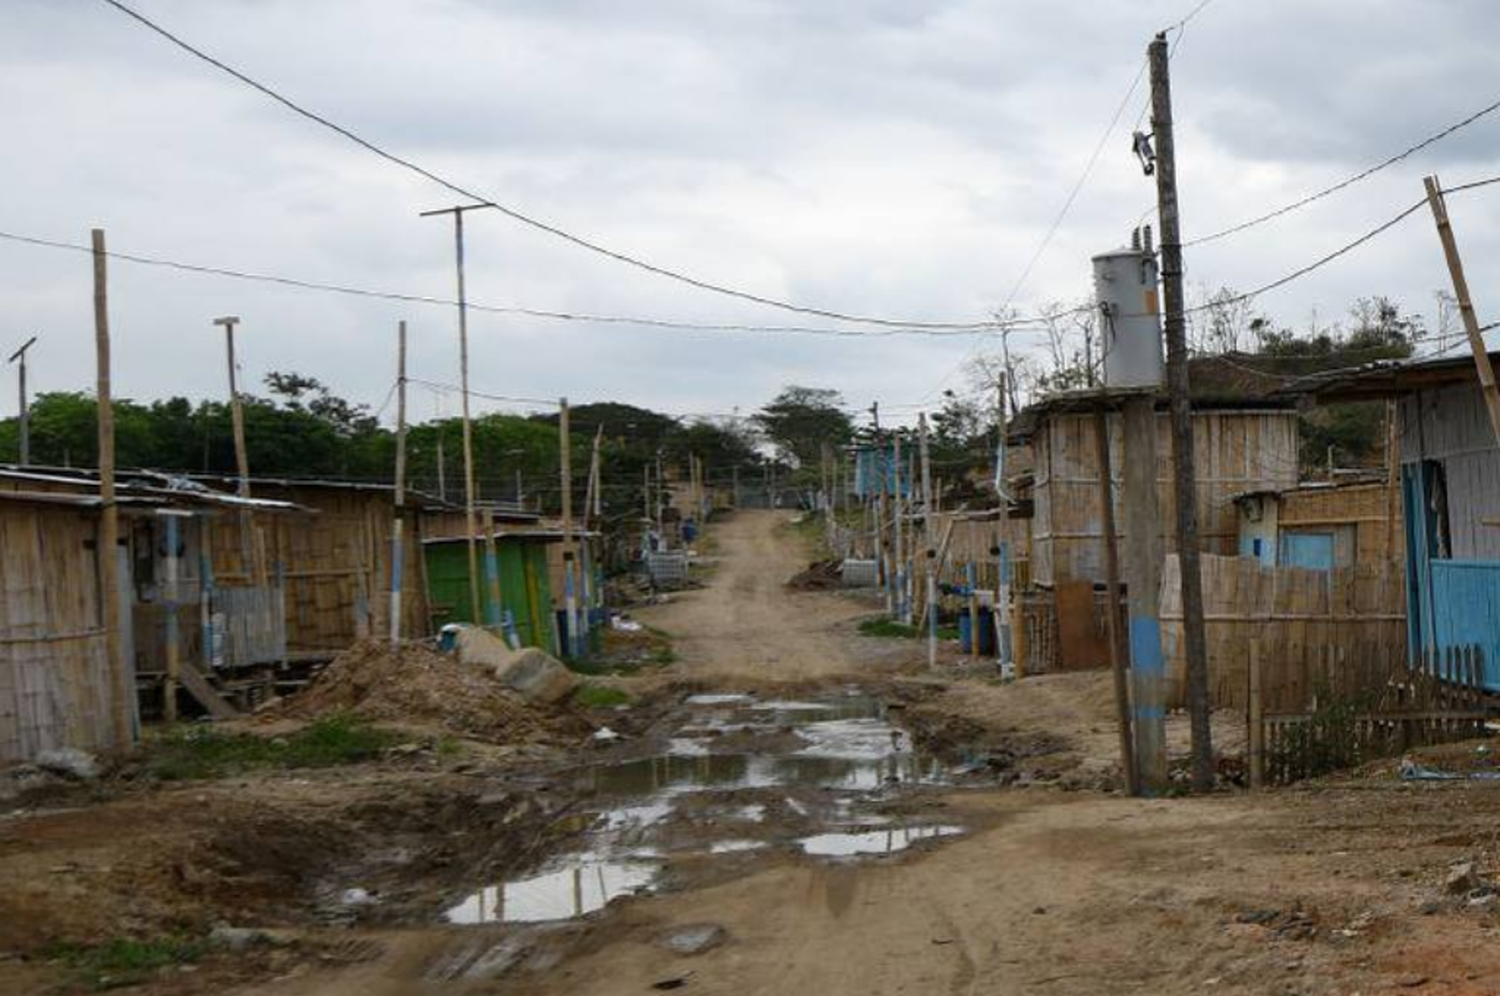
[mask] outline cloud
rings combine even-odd
[[[841,311],[935,318],[983,319],[1014,287],[1139,68],[1148,38],[1190,4],[1113,0],[1081,6],[987,0],[798,2],[794,0],[401,0],[328,2],[139,0],[144,11],[199,45],[390,148],[555,224],[709,280]],[[417,212],[451,203],[454,195],[379,160],[235,83],[100,4],[14,0],[0,17],[0,125],[8,140],[0,228],[81,242],[100,224],[115,248],[326,281],[445,296],[453,291],[451,228]],[[1184,225],[1189,236],[1235,223],[1356,172],[1493,100],[1488,5],[1478,1],[1219,2],[1190,23],[1174,61]],[[977,344],[969,338],[856,340],[666,332],[475,315],[474,386],[501,395],[621,400],[681,411],[751,410],[789,382],[827,384],[858,406],[926,399]],[[111,267],[118,391],[134,396],[223,394],[222,346],[208,320],[230,311],[244,317],[241,351],[247,383],[273,368],[311,373],[353,398],[378,405],[393,378],[395,321],[412,321],[414,373],[436,381],[456,380],[456,339],[451,309],[348,299],[120,264]],[[804,324],[793,316],[705,294],[599,258],[494,215],[470,215],[470,297],[488,303],[708,321]],[[1338,246],[1418,198],[1422,174],[1438,168],[1450,183],[1500,171],[1500,113],[1334,199],[1187,255],[1193,283],[1250,289]],[[39,331],[34,380],[41,389],[85,389],[92,381],[88,259],[0,242],[0,344]],[[1087,185],[1016,299],[1020,308],[1088,295],[1090,255],[1122,243],[1155,196],[1128,150],[1128,133],[1146,102],[1137,90]],[[1389,236],[1255,304],[1288,324],[1341,312],[1358,295],[1391,294],[1421,312],[1447,277],[1429,221],[1419,214]],[[1453,205],[1481,312],[1496,311],[1498,195],[1479,193]],[[14,385],[0,377],[0,407],[14,406]]]

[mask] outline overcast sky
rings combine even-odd
[[[1064,3],[929,0],[133,0],[136,7],[198,46],[389,149],[564,229],[708,280],[815,307],[909,319],[982,320],[1008,297],[1136,74],[1152,34],[1186,14],[1191,0]],[[416,215],[456,197],[297,117],[95,0],[4,0],[0,5],[0,230],[81,244],[103,226],[112,250],[443,298],[453,293],[451,227]],[[1173,64],[1182,213],[1189,238],[1259,214],[1381,160],[1498,98],[1495,4],[1471,0],[1214,0],[1187,28]],[[629,401],[673,412],[751,411],[789,382],[838,388],[852,404],[905,412],[947,384],[977,341],[671,332],[475,314],[471,323],[473,388],[507,396]],[[210,319],[236,313],[246,384],[274,369],[315,375],[346,396],[379,407],[394,381],[396,320],[412,324],[412,377],[456,382],[457,344],[452,308],[356,299],[114,263],[110,272],[117,396],[223,395],[223,341]],[[595,256],[489,211],[469,215],[470,300],[490,304],[707,322],[829,324],[715,296]],[[1250,289],[1322,255],[1421,197],[1421,176],[1437,170],[1448,184],[1500,173],[1500,112],[1315,207],[1187,254],[1192,284]],[[34,390],[88,389],[94,380],[88,257],[0,241],[0,345],[5,353],[35,332]],[[1089,255],[1122,244],[1155,195],[1129,150],[1129,133],[1147,98],[1144,81],[1066,221],[1013,302],[1021,310],[1089,294]],[[1447,277],[1429,216],[1423,213],[1332,266],[1260,299],[1256,308],[1291,326],[1339,318],[1358,295],[1385,294],[1426,315]],[[1500,186],[1453,199],[1451,206],[1482,319],[1500,316]],[[15,410],[14,376],[0,371],[0,409]],[[414,417],[437,412],[434,394],[414,392]]]

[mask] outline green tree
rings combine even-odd
[[[852,422],[844,410],[843,398],[837,390],[790,385],[752,417],[753,421],[776,447],[783,460],[794,466],[815,471],[819,464],[824,443],[837,448],[848,443],[853,434]]]

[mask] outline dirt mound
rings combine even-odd
[[[556,726],[553,715],[530,706],[503,686],[487,669],[468,665],[424,647],[407,645],[394,650],[384,641],[369,640],[358,643],[335,659],[304,691],[284,703],[280,715],[309,718],[336,712],[350,712],[370,719],[439,726],[476,739],[511,742],[540,738]]]
[[[842,587],[842,564],[838,559],[814,561],[808,568],[796,574],[786,582],[786,587],[793,590],[811,591],[836,589]]]

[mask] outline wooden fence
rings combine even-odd
[[[1247,681],[1251,785],[1267,782],[1286,783],[1402,753],[1410,748],[1482,735],[1486,716],[1482,653],[1476,646],[1430,651],[1408,663],[1404,649],[1373,643],[1351,649],[1341,646],[1307,647],[1300,656],[1264,657],[1260,642],[1251,640]]]
[[[1371,647],[1388,648],[1395,658],[1404,659],[1406,641],[1404,567],[1395,563],[1338,568],[1328,571],[1266,566],[1251,558],[1204,555],[1201,559],[1211,701],[1214,706],[1243,709],[1247,700],[1250,641],[1259,639],[1263,661],[1302,661],[1327,652],[1337,661],[1357,660],[1357,649]],[[1162,577],[1160,614],[1167,669],[1167,700],[1169,707],[1181,707],[1185,701],[1185,656],[1183,644],[1179,561],[1173,554],[1166,558]]]

